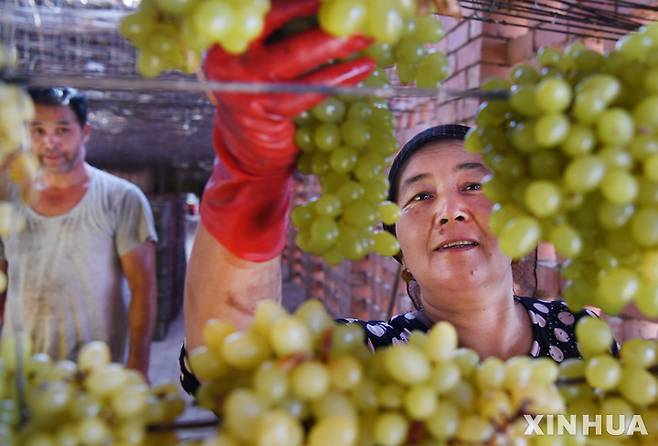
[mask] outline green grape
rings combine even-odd
[[[296,353],[305,353],[311,351],[311,337],[308,327],[300,320],[292,316],[284,316],[276,321],[272,327],[269,336],[270,344],[276,354],[280,357]]]
[[[577,322],[576,329],[576,336],[579,341],[579,350],[586,356],[591,356],[607,352],[612,344],[613,340],[612,334],[610,328],[605,321],[597,318],[589,317],[584,317]]]
[[[635,298],[635,304],[640,311],[645,315],[651,318],[655,318],[658,317],[658,284],[654,283],[648,283],[642,282]]]
[[[379,214],[383,223],[386,225],[394,225],[398,220],[400,216],[401,211],[398,205],[392,202],[388,201],[383,201],[379,206]]]
[[[601,113],[597,121],[597,135],[599,140],[604,144],[622,146],[628,144],[632,139],[635,129],[633,119],[629,113],[623,109],[619,108],[612,108]]]
[[[651,247],[658,244],[658,211],[652,208],[648,208],[644,207],[637,210],[630,221],[631,234],[636,242],[643,247]]]
[[[328,173],[330,169],[329,158],[329,154],[322,152],[316,152],[312,155],[311,166],[311,172],[317,176],[322,176]]]
[[[623,366],[621,373],[621,377],[619,385],[619,391],[623,397],[633,404],[639,406],[646,406],[654,402],[658,395],[658,386],[656,382],[656,378],[650,373],[644,369],[630,366]]]
[[[374,437],[377,444],[384,446],[392,446],[403,445],[405,442],[409,428],[407,419],[401,414],[394,412],[388,412],[379,415],[375,421],[374,428]]]
[[[329,97],[322,102],[311,109],[311,115],[322,122],[329,123],[337,123],[342,119],[345,113],[346,109],[345,103],[335,98]]]
[[[154,25],[154,17],[143,12],[138,12],[124,16],[120,21],[118,30],[122,36],[132,41],[137,45],[143,45],[152,28]]]
[[[363,196],[365,192],[365,188],[360,184],[354,181],[350,180],[341,186],[336,193],[336,195],[341,202],[345,204],[359,200]]]
[[[264,402],[251,390],[238,388],[230,393],[223,404],[223,412],[225,416],[223,421],[230,432],[242,441],[253,441],[256,434],[253,427],[264,412],[266,408]]]
[[[633,110],[633,119],[638,128],[648,130],[655,130],[658,126],[658,119],[656,115],[658,112],[658,95],[653,95],[643,99]]]
[[[396,0],[380,0],[375,8],[369,8],[365,26],[367,33],[377,41],[385,43],[395,43],[399,40],[404,28],[404,19],[400,13]]]
[[[395,56],[398,63],[402,62],[410,64],[416,64],[421,60],[425,53],[425,48],[423,43],[411,38],[402,38],[398,43],[394,51]]]
[[[335,416],[333,417],[327,417],[320,420],[313,426],[308,436],[308,446],[350,446],[354,445],[357,439],[358,433],[356,424],[353,419],[342,416]]]
[[[469,414],[463,417],[460,421],[455,437],[459,440],[466,442],[481,443],[486,443],[494,436],[494,428],[492,424],[483,418],[476,415]]]
[[[599,150],[596,156],[599,158],[606,164],[608,168],[612,168],[627,169],[631,168],[633,164],[633,160],[629,152],[622,148],[612,147],[606,147]]]
[[[315,201],[314,210],[317,215],[331,218],[335,217],[340,214],[341,210],[341,203],[338,197],[332,194],[326,193],[319,198]]]
[[[500,388],[503,383],[505,375],[505,366],[503,361],[495,357],[489,357],[480,363],[476,370],[475,380],[477,385],[480,390],[495,389]]]
[[[445,394],[454,388],[457,384],[459,382],[461,373],[459,367],[454,363],[447,361],[438,361],[433,367],[430,373],[430,376],[428,381],[439,394]]]
[[[368,125],[362,120],[350,119],[341,124],[340,128],[341,138],[345,143],[347,145],[354,148],[359,148],[365,146],[370,140],[370,131]]]
[[[341,37],[348,36],[358,33],[364,25],[367,13],[367,4],[363,1],[339,0],[334,0],[322,3],[318,16],[322,28],[331,34]]]
[[[325,250],[335,244],[339,236],[339,228],[333,218],[327,217],[320,217],[313,222],[310,227],[311,241],[323,250]]]
[[[621,361],[624,366],[635,367],[646,369],[652,366],[656,363],[657,355],[656,349],[654,343],[651,341],[639,338],[627,339],[623,344],[620,351]]]
[[[565,115],[554,113],[549,113],[538,118],[535,124],[535,137],[538,144],[543,147],[553,147],[562,144],[567,137],[570,125],[568,120]]]
[[[572,95],[569,83],[559,78],[544,78],[536,87],[535,92],[537,104],[542,111],[549,113],[562,113],[570,104]]]
[[[297,127],[295,134],[295,142],[301,151],[308,152],[315,150],[315,145],[313,140],[314,134],[313,129],[309,126],[305,127]]]
[[[362,381],[363,375],[363,370],[360,362],[350,356],[342,355],[330,359],[327,366],[328,368],[332,387],[339,390],[346,391],[352,390],[358,387]]]
[[[569,156],[575,157],[588,154],[593,150],[596,144],[596,138],[594,132],[588,127],[578,124],[572,124],[569,129],[567,136],[561,147],[564,153]]]
[[[534,85],[524,84],[516,85],[511,86],[509,103],[513,110],[525,116],[531,117],[539,115],[541,111],[536,101],[536,95],[535,91],[536,89]]]
[[[399,244],[397,240],[393,235],[386,231],[378,231],[373,234],[374,244],[375,244],[374,248],[375,252],[376,252],[383,256],[393,256],[399,253],[400,248]]]
[[[561,200],[561,194],[559,188],[552,182],[544,180],[539,180],[531,183],[525,190],[525,203],[528,209],[537,217],[546,217],[554,214],[559,209]]]
[[[366,202],[355,201],[346,205],[343,212],[343,218],[345,222],[356,227],[369,227],[375,224],[378,216],[377,208],[374,206]]]
[[[387,199],[389,186],[388,180],[383,177],[376,177],[376,178],[362,182],[364,189],[364,193],[363,198],[370,203],[378,205]]]
[[[642,252],[642,257],[640,262],[639,269],[641,273],[643,278],[651,282],[658,282],[658,252],[654,250]]]
[[[336,416],[341,416],[353,418],[357,418],[357,412],[355,407],[351,400],[348,397],[341,393],[328,393],[322,397],[312,401],[312,410],[315,417],[319,419]]]
[[[635,273],[625,268],[616,268],[605,272],[599,279],[599,299],[598,303],[607,307],[616,308],[619,312],[623,306],[633,299],[639,288],[639,279]]]
[[[572,258],[577,256],[581,253],[583,245],[582,239],[579,233],[572,227],[566,224],[556,226],[551,230],[549,238],[550,242],[554,245],[557,252],[563,257]]]
[[[559,51],[553,48],[549,47],[543,47],[538,50],[537,55],[537,59],[542,67],[557,66],[562,56]]]
[[[294,225],[299,228],[305,227],[309,225],[313,220],[314,213],[312,209],[307,205],[299,206],[292,210],[291,215],[291,219]]]
[[[270,349],[265,339],[260,335],[254,332],[247,332],[234,332],[225,337],[221,346],[221,355],[228,365],[240,369],[251,370],[270,355]]]
[[[511,258],[521,258],[535,248],[540,239],[540,235],[541,231],[538,222],[533,218],[526,216],[518,216],[511,219],[502,229],[499,238],[499,243],[502,251]]]
[[[635,209],[632,204],[622,204],[612,203],[606,200],[605,200],[599,205],[597,214],[600,224],[607,229],[614,229],[623,227],[631,218]]]
[[[165,60],[160,56],[146,49],[143,49],[138,52],[137,61],[137,71],[145,77],[157,77],[165,68]]]
[[[444,36],[443,24],[432,15],[425,15],[423,16],[415,17],[414,20],[415,29],[413,34],[416,39],[423,43],[432,43],[441,40]]]
[[[514,123],[510,133],[512,143],[516,148],[522,152],[533,152],[539,150],[540,148],[535,135],[535,128],[536,126],[534,121],[528,121],[524,122],[520,122]]]
[[[434,439],[441,440],[447,440],[451,438],[456,434],[459,423],[459,413],[457,408],[453,404],[448,401],[441,401],[435,414],[433,415],[427,420],[425,425],[430,434]]]
[[[341,142],[340,132],[338,127],[336,125],[329,123],[318,125],[315,129],[313,137],[313,140],[317,149],[326,152],[331,151],[338,147]]]
[[[606,167],[604,162],[596,156],[584,156],[575,159],[567,165],[564,175],[564,182],[566,187],[573,192],[588,192],[596,188],[603,179],[606,171]]]
[[[449,64],[448,59],[444,53],[440,52],[434,52],[424,56],[418,65],[415,74],[415,78],[418,88],[434,88],[442,81],[448,77],[449,73]]]
[[[386,351],[384,358],[386,369],[391,376],[397,381],[403,384],[413,385],[422,382],[428,378],[430,374],[430,366],[428,361],[423,352],[414,347],[406,345],[395,345]]]
[[[294,369],[290,377],[291,389],[295,395],[303,400],[317,399],[322,396],[328,391],[330,384],[330,375],[326,367],[322,364],[316,361],[307,361]]]
[[[613,103],[619,95],[621,91],[621,85],[617,78],[611,75],[599,73],[587,77],[576,85],[576,91],[578,93],[585,92],[596,96],[602,99],[607,104]]]
[[[600,189],[604,197],[612,203],[621,204],[626,204],[634,201],[638,193],[638,185],[633,175],[623,170],[608,170],[601,182]]]
[[[650,157],[658,154],[658,140],[652,136],[644,135],[640,134],[635,136],[632,141],[630,145],[630,152],[635,159],[641,160],[645,160]]]
[[[572,114],[577,121],[583,124],[587,125],[595,123],[606,109],[607,105],[605,100],[594,93],[586,92],[576,94],[573,106]]]
[[[379,42],[375,42],[364,51],[364,55],[368,56],[376,62],[378,66],[383,67],[387,67],[391,66],[395,63],[395,59],[393,53],[391,44]],[[348,116],[349,119],[349,113]]]
[[[258,419],[256,427],[255,444],[259,446],[302,446],[303,430],[300,422],[284,411],[278,410],[268,412]]]
[[[209,0],[197,4],[191,14],[191,17],[197,32],[208,36],[208,40],[225,42],[224,41],[229,35],[233,28],[232,24],[235,22],[235,12],[231,5],[221,0]]]
[[[514,84],[535,84],[539,79],[539,75],[536,69],[529,65],[517,65],[510,71],[509,80]]]

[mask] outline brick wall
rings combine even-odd
[[[473,20],[440,17],[447,35],[435,48],[448,54],[452,74],[443,84],[446,90],[436,98],[405,98],[390,102],[396,117],[396,134],[401,145],[422,129],[438,124],[455,123],[472,124],[480,102],[476,99],[450,96],[450,90],[460,91],[479,86],[481,82],[493,76],[506,77],[512,65],[532,60],[539,48],[545,46],[562,47],[579,38],[569,33],[575,32],[567,26],[561,28],[562,32],[547,31],[538,26],[527,28],[485,23]],[[406,293],[403,280],[395,280],[399,273],[398,264],[392,259],[374,255],[358,262],[346,262],[335,268],[324,265],[321,261],[299,251],[291,240],[284,258],[291,279],[305,287],[309,296],[321,298],[335,315],[375,319],[385,317],[393,299],[393,314],[410,309],[411,305]],[[561,296],[561,282],[559,274],[560,261],[551,245],[542,243],[534,253],[514,265],[515,291],[519,294],[533,295],[549,299]],[[658,337],[658,325],[632,318],[610,318],[620,340],[632,337]],[[297,181],[296,197],[300,200],[312,193],[314,186],[307,177]],[[582,40],[589,48],[601,51],[610,48],[612,42],[589,38]]]

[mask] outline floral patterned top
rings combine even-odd
[[[565,302],[560,300],[550,301],[527,297],[515,296],[515,300],[523,305],[528,312],[532,325],[533,341],[529,355],[533,357],[550,357],[558,363],[570,358],[580,358],[581,356],[576,340],[575,331],[575,324],[582,317],[586,316],[597,317],[592,311],[585,309],[577,313],[572,313],[568,308]],[[366,321],[348,318],[339,319],[339,322],[360,324],[366,333],[368,345],[372,350],[392,344],[406,343],[412,331],[417,330],[425,332],[429,330],[428,326],[415,316],[415,312],[408,312],[394,317],[389,321]],[[618,347],[616,343],[611,348],[613,354],[618,355]]]

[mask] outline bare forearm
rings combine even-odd
[[[281,278],[280,257],[264,262],[250,262],[238,258],[215,240],[201,224],[197,234],[188,269],[185,290],[185,345],[190,350],[203,343],[202,330],[207,320],[215,318],[230,322],[240,328],[244,328],[250,323],[256,306],[259,301],[266,299],[281,300]]]
[[[155,318],[157,313],[156,294],[155,285],[138,290],[133,294],[129,310],[129,342],[128,367],[141,371],[145,373],[148,371],[150,350],[150,346],[152,341],[155,325]]]

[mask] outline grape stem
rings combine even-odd
[[[152,424],[147,426],[147,430],[150,432],[173,431],[176,430],[199,429],[207,428],[211,427],[215,427],[219,425],[219,419],[215,418],[215,419],[200,420],[190,421],[181,421],[169,423],[156,424]]]

